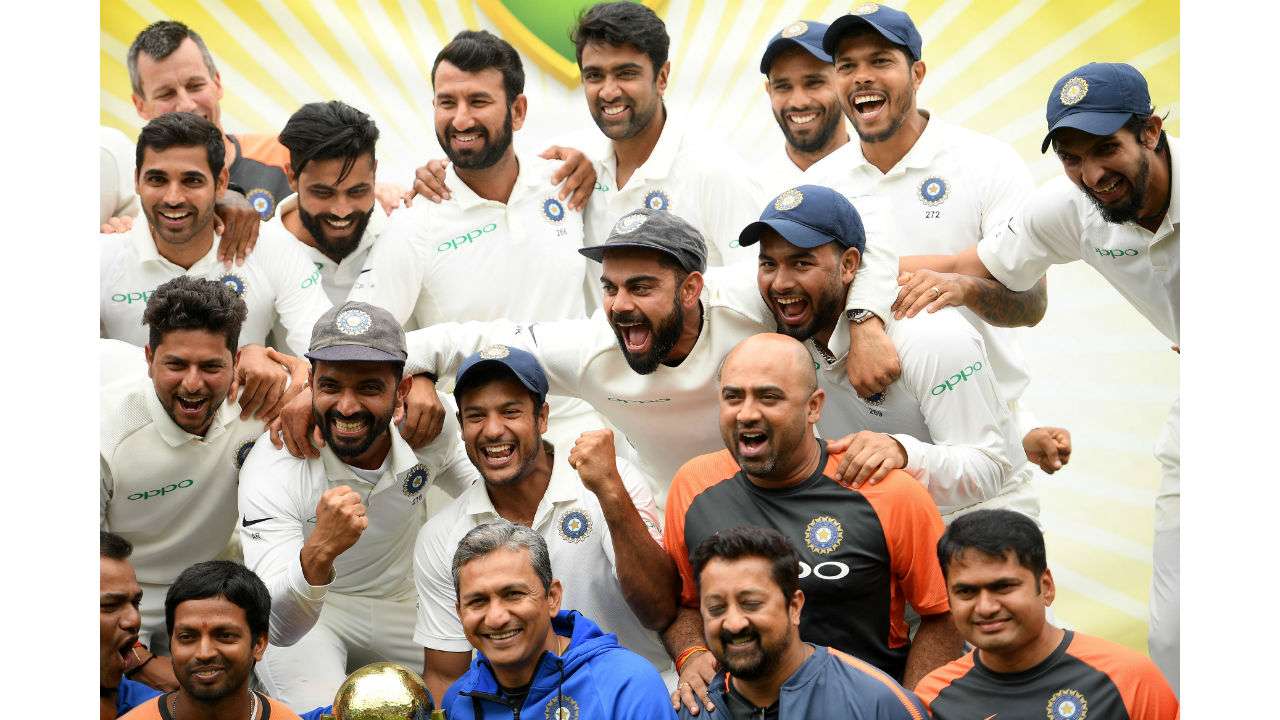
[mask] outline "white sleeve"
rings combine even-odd
[[[415,243],[417,227],[427,220],[421,216],[425,211],[414,212],[414,207],[394,213],[383,233],[374,244],[364,264],[361,281],[350,293],[349,299],[368,303],[387,310],[403,325],[412,317],[423,290],[426,270],[425,259],[419,256]]]
[[[270,249],[271,280],[276,292],[275,303],[275,312],[286,331],[286,342],[292,355],[301,355],[309,348],[311,333],[320,317],[331,308],[331,302],[324,291],[316,266],[304,254],[296,241],[291,238],[286,242],[280,237]]]
[[[886,198],[874,196],[858,197],[855,206],[863,223],[865,235],[864,251],[850,291],[846,298],[845,309],[864,309],[872,311],[887,325],[891,317],[890,308],[898,293],[897,284],[899,261],[894,240],[898,231]]]
[[[718,166],[718,171],[707,176],[703,180],[701,198],[688,198],[685,202],[696,201],[703,205],[706,219],[705,240],[709,246],[714,245],[720,254],[722,265],[730,265],[745,260],[754,262],[758,252],[754,246],[742,247],[738,242],[741,231],[749,224],[758,220],[767,203],[764,191],[747,169],[745,163],[730,150],[725,150],[732,157],[726,158],[727,165]]]
[[[426,523],[419,531],[414,550],[414,577],[418,600],[417,617],[413,638],[414,642],[428,649],[451,652],[470,652],[471,647],[465,635],[455,607],[457,600],[452,578],[452,560],[455,549],[446,547],[450,526],[442,513]]]
[[[290,487],[296,479],[298,461],[287,454],[282,457],[264,433],[258,440],[241,468],[238,497],[241,520],[239,530],[245,565],[262,579],[271,596],[269,639],[273,645],[292,646],[311,629],[319,617],[328,586],[312,586],[306,580],[301,567],[300,552],[304,543],[303,524],[314,512],[314,508],[301,508],[299,499],[291,496]]]
[[[1008,408],[1001,399],[980,336],[959,317],[954,329],[939,327],[938,331],[908,337],[899,348],[903,367],[902,378],[918,401],[933,442],[927,443],[904,433],[893,434],[907,452],[906,469],[922,481],[939,507],[965,507],[998,495],[1011,466],[1006,456],[1006,439],[1001,431],[1001,420],[1007,420]]]
[[[1010,146],[1000,143],[992,149],[986,160],[995,168],[984,176],[988,186],[982,199],[981,230],[983,238],[1005,229],[1011,218],[1024,206],[1034,187],[1033,178],[1025,163]]]
[[[977,246],[978,256],[992,276],[1011,290],[1024,291],[1035,285],[1045,274],[1050,266],[1079,260],[1079,245],[1082,228],[1075,204],[1079,191],[1064,178],[1054,180],[1034,192],[1020,210],[999,229],[990,234],[986,233]]]
[[[505,320],[457,323],[441,323],[406,333],[407,353],[406,371],[410,374],[431,373],[439,377],[453,374],[467,356],[493,344],[506,344],[527,350],[537,358],[547,376],[551,394],[579,396],[580,379],[587,347],[596,333],[598,318],[561,320],[520,324]]]

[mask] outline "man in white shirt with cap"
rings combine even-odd
[[[478,478],[459,440],[456,424],[449,424],[433,442],[415,452],[392,427],[411,382],[402,374],[405,355],[403,330],[390,314],[375,306],[349,301],[325,313],[316,323],[307,357],[312,361],[312,411],[327,442],[317,459],[298,459],[264,441],[246,460],[240,479],[241,542],[246,565],[261,577],[271,592],[270,646],[257,672],[268,693],[300,712],[329,703],[348,672],[369,662],[386,660],[414,666],[421,650],[412,640],[415,597],[411,570],[414,538],[428,515],[424,497],[433,482],[453,496]]]

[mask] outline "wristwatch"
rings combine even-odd
[[[854,324],[860,324],[868,320],[876,317],[876,314],[870,310],[864,309],[855,309],[846,310],[846,317]]]

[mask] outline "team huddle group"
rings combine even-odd
[[[1176,401],[1161,439],[1149,658],[1112,642],[1057,627],[1033,471],[1055,472],[1071,459],[1070,433],[1039,422],[1021,398],[1030,378],[1018,338],[1045,315],[1048,266],[1080,260],[1091,264],[1178,349],[1178,140],[1165,135],[1142,74],[1127,64],[1094,62],[1066,73],[1048,92],[1044,145],[1060,158],[1064,174],[1038,189],[1012,147],[919,110],[915,94],[926,77],[920,33],[905,12],[867,2],[830,23],[794,21],[764,48],[759,69],[784,141],[746,162],[666,105],[669,38],[662,20],[642,3],[607,2],[586,9],[571,31],[588,109],[601,133],[526,156],[511,145],[530,113],[521,59],[509,43],[486,31],[461,31],[436,56],[430,79],[435,132],[445,157],[419,167],[409,191],[377,176],[377,127],[367,114],[338,100],[304,104],[274,137],[230,134],[220,126],[221,79],[205,42],[186,24],[162,20],[142,29],[127,52],[134,104],[146,123],[134,144],[104,128],[101,259],[101,717],[106,718],[320,718],[351,671],[380,660],[421,671],[433,706],[447,718],[1011,718],[1163,720],[1178,717],[1178,421]]]

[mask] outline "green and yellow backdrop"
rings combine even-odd
[[[550,143],[598,140],[583,99],[567,29],[586,0],[102,0],[100,37],[101,123],[135,135],[141,124],[132,106],[124,54],[136,33],[153,20],[180,19],[202,34],[216,59],[224,87],[222,120],[228,131],[275,132],[298,106],[314,100],[341,99],[373,115],[383,133],[379,146],[380,178],[407,184],[414,167],[441,154],[433,132],[429,73],[435,54],[461,29],[489,29],[513,43],[525,59],[530,118],[515,142],[520,150],[537,152]],[[1033,379],[1025,399],[1043,422],[1071,429],[1075,448],[1070,466],[1053,476],[1038,475],[1051,564],[1060,588],[1055,609],[1059,622],[1145,650],[1153,498],[1159,471],[1150,451],[1177,390],[1177,360],[1165,341],[1089,269],[1077,264],[1050,271],[1050,310],[1040,325],[1023,333]],[[1038,153],[1047,91],[1060,75],[1088,61],[1126,61],[1143,71],[1171,134],[1179,134],[1179,11],[1175,0],[911,0],[886,3],[911,13],[924,39],[923,59],[928,68],[919,104],[937,115],[1009,142],[1022,154],[1040,182],[1061,171],[1055,157]],[[758,73],[759,56],[771,34],[799,18],[828,22],[852,8],[853,0],[644,0],[664,18],[672,39],[668,109],[727,137],[745,157],[782,142]]]

